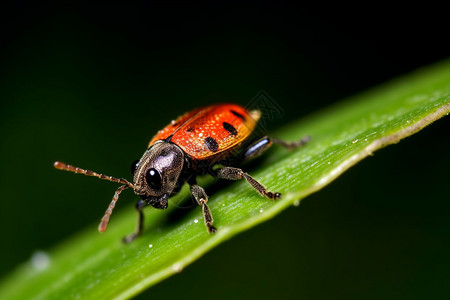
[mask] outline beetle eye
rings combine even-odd
[[[145,178],[148,185],[150,187],[153,189],[159,189],[161,188],[161,184],[162,182],[160,174],[156,169],[152,168],[146,172]]]
[[[140,160],[136,160],[131,164],[131,169],[130,169],[131,171],[132,176],[135,172],[139,164]]]

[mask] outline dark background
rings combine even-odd
[[[113,188],[109,183],[57,171],[52,168],[53,161],[60,160],[113,175],[128,177],[130,163],[141,155],[153,134],[170,120],[193,107],[224,101],[246,104],[261,90],[265,90],[285,111],[284,117],[267,125],[274,129],[344,98],[423,66],[448,58],[448,24],[441,7],[403,7],[399,10],[389,6],[314,7],[267,1],[242,4],[228,2],[196,3],[171,1],[134,4],[117,3],[73,4],[30,4],[22,2],[0,8],[0,205],[0,276],[4,276],[36,250],[48,248],[87,226],[94,226],[103,213]],[[352,169],[325,189],[303,201],[299,208],[289,209],[276,218],[245,233],[218,247],[182,272],[145,292],[139,299],[171,297],[253,298],[295,297],[305,299],[408,299],[439,298],[447,294],[450,275],[449,166],[449,120],[441,120],[416,135],[394,146],[381,150]],[[124,194],[118,209],[134,203],[134,196]]]

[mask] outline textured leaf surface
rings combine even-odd
[[[445,62],[439,65],[421,70],[360,95],[285,127],[275,134],[279,138],[294,140],[306,135],[312,135],[312,141],[304,148],[291,152],[281,149],[272,149],[257,167],[247,171],[271,189],[283,193],[283,198],[276,202],[261,198],[244,182],[236,182],[219,189],[212,185],[207,190],[210,195],[210,205],[218,231],[215,235],[208,235],[205,229],[200,208],[184,209],[177,208],[190,197],[187,188],[171,200],[171,207],[168,211],[146,210],[146,232],[141,238],[128,245],[121,244],[121,238],[134,229],[136,213],[131,209],[113,215],[109,230],[104,234],[97,234],[95,224],[48,252],[39,254],[31,261],[25,263],[4,279],[0,286],[0,299],[80,299],[127,298],[181,270],[210,249],[240,232],[271,218],[284,209],[298,204],[301,199],[325,186],[353,165],[376,150],[405,138],[450,112],[450,62]],[[212,180],[206,178],[200,183],[207,184]]]

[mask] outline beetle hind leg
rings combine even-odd
[[[271,138],[272,142],[275,144],[276,144],[280,145],[289,150],[292,150],[303,146],[308,142],[310,141],[311,137],[309,136],[305,136],[301,139],[296,141],[286,141],[274,138]]]
[[[301,139],[297,141],[286,141],[274,138],[268,136],[264,136],[264,137],[251,144],[247,149],[244,154],[243,160],[248,160],[256,157],[260,155],[269,148],[273,144],[281,145],[283,147],[289,150],[292,150],[303,146],[311,139],[310,136],[306,136]]]

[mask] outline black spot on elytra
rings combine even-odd
[[[222,124],[225,130],[227,130],[230,134],[235,136],[236,134],[237,136],[237,131],[234,126],[226,122],[223,122]]]
[[[204,140],[207,147],[210,151],[214,152],[218,151],[219,146],[217,142],[214,138],[210,137],[208,137]]]
[[[237,117],[243,120],[244,121],[245,121],[245,117],[241,114],[233,110],[230,110],[231,113]]]
[[[188,132],[194,132],[194,128],[190,127],[187,129],[185,130]]]

